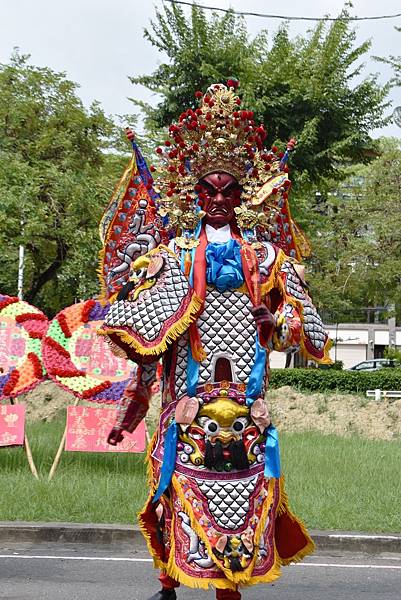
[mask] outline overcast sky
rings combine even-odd
[[[122,114],[132,112],[132,105],[126,97],[155,101],[146,90],[129,82],[127,75],[149,74],[163,58],[143,37],[143,29],[154,15],[154,5],[161,7],[161,0],[150,1],[142,0],[0,0],[0,62],[7,62],[15,46],[19,47],[21,52],[31,54],[31,63],[40,66],[48,66],[57,71],[65,71],[68,77],[80,85],[80,94],[86,105],[96,98],[108,114]],[[344,4],[343,0],[291,0],[280,3],[263,0],[199,0],[199,4],[249,11],[297,16],[337,16]],[[401,18],[386,20],[355,23],[359,42],[372,38],[372,48],[369,55],[401,55],[401,35],[393,27],[401,25]],[[354,0],[351,13],[356,16],[365,16],[401,13],[401,0]],[[249,32],[253,35],[263,28],[273,31],[279,26],[279,20],[246,17]],[[381,81],[385,82],[392,76],[391,69],[367,59],[365,73],[379,72]],[[303,34],[314,24],[309,22],[290,22],[290,35]],[[394,124],[374,133],[401,137],[401,129]],[[392,91],[393,108],[401,105],[401,89]]]

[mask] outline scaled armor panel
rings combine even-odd
[[[216,361],[222,357],[227,359],[230,363],[233,376],[233,382],[246,384],[248,380],[254,360],[256,328],[254,319],[251,313],[252,305],[248,295],[238,292],[227,291],[222,293],[214,288],[208,288],[206,297],[204,310],[197,322],[202,343],[207,355],[200,365],[199,372],[199,386],[213,381]],[[175,396],[179,397],[187,392],[188,336],[186,335],[179,340],[176,347],[175,388]]]

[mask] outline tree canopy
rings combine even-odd
[[[375,57],[380,62],[387,64],[391,66],[393,70],[393,77],[390,83],[393,87],[401,86],[401,55],[397,56],[393,55],[389,55],[391,56],[387,58],[381,57]],[[395,27],[396,30],[401,33],[401,27]]]
[[[164,5],[145,31],[145,36],[164,58],[152,74],[131,78],[133,83],[143,85],[160,97],[157,106],[136,102],[143,110],[148,131],[154,133],[170,124],[187,107],[195,108],[194,91],[205,91],[210,84],[236,77],[240,82],[239,92],[244,108],[254,110],[255,118],[265,123],[268,131],[268,143],[283,147],[289,138],[294,136],[299,142],[291,161],[291,178],[295,185],[292,194],[292,212],[312,240],[313,254],[309,264],[311,285],[314,298],[330,320],[362,320],[366,318],[366,307],[387,306],[401,301],[399,277],[399,221],[396,207],[400,203],[401,191],[396,180],[400,152],[396,142],[379,143],[371,138],[370,131],[386,124],[390,118],[384,116],[389,104],[387,96],[391,84],[381,85],[376,75],[366,75],[364,62],[370,49],[370,41],[358,44],[346,8],[332,24],[320,22],[304,36],[290,38],[288,25],[282,24],[274,34],[264,30],[251,40],[243,19],[230,12],[224,14],[214,13],[208,18],[201,8],[194,5],[189,12],[175,5],[171,7]],[[398,58],[391,56],[390,61],[397,75]],[[391,223],[383,216],[392,213]]]
[[[268,142],[282,146],[294,135],[298,140],[298,150],[294,157],[295,177],[305,182],[319,183],[326,177],[340,176],[344,163],[367,160],[373,143],[368,132],[385,124],[384,111],[388,104],[386,98],[389,86],[381,86],[374,75],[362,77],[364,58],[370,47],[370,41],[357,46],[355,32],[351,27],[346,9],[341,14],[341,18],[330,25],[320,23],[306,35],[290,39],[287,25],[283,24],[273,36],[265,30],[250,40],[244,20],[231,12],[220,15],[214,12],[209,20],[202,9],[194,5],[188,17],[181,7],[174,5],[156,11],[156,17],[145,31],[145,36],[166,58],[152,74],[130,78],[133,83],[142,85],[161,96],[161,100],[155,107],[140,102],[148,129],[153,130],[164,127],[177,118],[185,107],[194,107],[194,91],[198,89],[205,91],[212,82],[224,82],[231,77],[238,78],[244,107],[255,111],[255,118],[264,122],[268,130]]]
[[[265,30],[251,40],[244,21],[232,12],[209,17],[196,5],[188,13],[176,6],[163,6],[144,35],[163,54],[163,61],[152,74],[131,79],[158,94],[161,101],[154,107],[142,102],[148,141],[157,135],[187,107],[195,106],[194,92],[234,77],[239,79],[243,107],[254,111],[255,117],[267,125],[268,142],[282,147],[292,135],[299,139],[290,176],[295,183],[292,195],[293,213],[311,239],[314,254],[310,262],[311,282],[315,300],[332,320],[350,319],[350,307],[401,305],[399,273],[401,268],[400,213],[400,149],[396,141],[377,143],[370,138],[370,130],[384,125],[388,86],[380,86],[375,76],[363,77],[363,64],[370,42],[358,46],[346,12],[333,24],[319,24],[302,37],[292,39],[285,24],[272,35]],[[76,299],[87,299],[98,292],[96,271],[99,246],[98,225],[101,213],[126,161],[114,121],[105,115],[97,102],[86,110],[78,96],[77,86],[62,73],[29,65],[28,57],[15,54],[9,63],[0,65],[0,226],[1,259],[0,291],[14,296],[17,290],[18,248],[21,243],[26,251],[24,297],[51,315]],[[390,57],[396,73],[399,58]]]
[[[368,165],[356,167],[345,181],[339,185],[334,183],[321,194],[310,212],[311,225],[315,233],[313,241],[313,256],[310,262],[311,282],[320,307],[330,320],[358,321],[373,318],[373,311],[380,306],[380,318],[385,318],[395,311],[397,318],[401,319],[401,155],[400,140],[385,138],[380,140],[378,156]]]
[[[116,145],[115,126],[95,102],[87,111],[77,95],[77,85],[67,79],[64,73],[56,73],[48,68],[37,68],[28,64],[28,57],[15,53],[9,64],[0,64],[0,199],[0,240],[2,251],[0,277],[0,288],[3,294],[17,295],[18,245],[23,244],[25,252],[24,299],[39,306],[50,314],[80,298],[85,299],[96,293],[98,287],[96,271],[99,242],[97,231],[100,216],[122,167],[120,155],[104,152]]]

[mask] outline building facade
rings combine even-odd
[[[377,358],[383,358],[385,348],[389,346],[397,349],[401,349],[401,327],[396,327],[395,323],[395,319],[389,319],[388,324],[370,323],[372,324],[350,323],[342,323],[334,325],[327,325],[325,328],[334,343],[330,351],[330,355],[333,360],[342,361],[345,369],[349,368],[362,361]],[[270,355],[272,368],[285,368],[286,355],[278,352],[274,352]]]

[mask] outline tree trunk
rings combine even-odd
[[[56,256],[51,264],[42,272],[34,277],[30,289],[26,292],[25,298],[27,302],[34,304],[36,298],[43,286],[54,278],[66,258],[69,249],[63,240],[57,240],[57,251]]]

